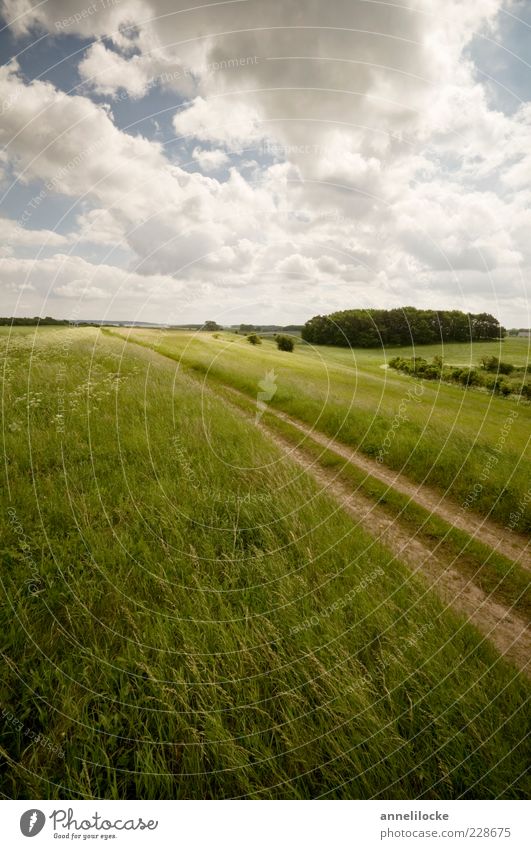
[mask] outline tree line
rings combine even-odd
[[[15,326],[25,326],[48,325],[67,325],[71,323],[67,320],[55,319],[49,316],[43,317],[34,316],[36,317],[0,317],[0,326],[12,325]]]
[[[361,347],[386,347],[417,344],[428,344],[442,342],[461,342],[498,339],[506,334],[505,328],[501,327],[497,319],[487,313],[472,314],[456,310],[430,310],[405,307],[387,310],[381,309],[354,309],[335,312],[328,315],[317,315],[307,321],[302,330],[302,339],[314,344]]]

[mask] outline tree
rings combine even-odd
[[[438,311],[407,306],[390,310],[376,309],[359,309],[339,311],[326,316],[319,315],[312,318],[304,325],[301,335],[305,341],[315,344],[360,347],[364,348],[420,345],[444,342],[491,339],[500,339],[506,332],[494,317],[486,313],[474,315],[455,310]]]
[[[471,321],[472,325],[473,337],[476,340],[483,340],[500,338],[501,333],[501,329],[499,322],[491,315],[487,313],[482,313],[475,315],[471,315]]]
[[[254,333],[252,333],[247,336],[247,341],[254,346],[254,345],[261,344],[261,340],[259,336]]]
[[[276,338],[277,348],[282,351],[292,352],[294,348],[294,341],[291,337],[283,335],[277,335]]]
[[[202,327],[203,330],[209,332],[222,330],[222,327],[215,322],[216,321],[209,320],[205,321]]]

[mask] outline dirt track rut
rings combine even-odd
[[[447,605],[463,613],[480,632],[495,645],[499,652],[523,671],[528,671],[531,654],[531,634],[526,622],[519,616],[493,598],[464,576],[446,559],[405,530],[382,509],[367,497],[352,490],[332,473],[318,466],[288,440],[271,431],[267,426],[260,424],[259,428],[282,450],[289,453],[289,459],[295,461],[321,485],[324,492],[335,499],[348,514],[391,550],[396,557],[406,563],[416,575],[422,576],[431,590],[435,591]]]
[[[473,538],[486,544],[493,549],[526,569],[531,570],[530,541],[524,536],[484,518],[464,510],[461,506],[451,502],[426,485],[414,483],[401,473],[388,469],[357,451],[320,432],[316,431],[299,421],[282,412],[268,407],[268,413],[289,424],[321,446],[332,451],[347,461],[415,502],[433,514],[467,533]],[[243,397],[247,397],[230,387],[226,387],[232,393]]]

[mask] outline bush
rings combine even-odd
[[[465,387],[474,386],[483,387],[492,392],[506,396],[512,393],[521,393],[523,397],[528,398],[531,392],[529,386],[525,369],[519,369],[507,363],[502,363],[495,357],[482,357],[482,369],[444,366],[441,356],[435,356],[430,364],[422,357],[406,358],[397,356],[389,360],[389,366],[404,373],[429,380],[441,380],[458,383]],[[516,381],[516,375],[510,382],[500,376],[513,373],[522,373],[522,383]]]
[[[512,364],[500,361],[496,356],[486,356],[481,359],[482,368],[487,371],[506,375],[510,374],[514,371],[514,367]]]
[[[252,333],[247,336],[247,340],[250,344],[254,345],[261,344],[261,340],[259,336],[254,333]]]
[[[434,358],[432,364],[428,364],[427,360],[421,357],[403,358],[398,356],[393,358],[389,362],[389,366],[400,371],[429,379],[440,379],[441,375],[442,360],[439,358]]]
[[[498,377],[488,375],[484,377],[484,384],[486,388],[493,392],[497,392],[500,381]]]
[[[429,380],[439,380],[441,377],[441,370],[435,365],[428,365],[422,373],[422,377]]]
[[[498,369],[498,365],[499,361],[497,357],[491,356],[485,356],[481,358],[481,365],[484,370],[491,372],[496,372]]]
[[[428,364],[426,359],[421,357],[411,357],[411,368],[413,373],[418,374],[422,374],[424,370]]]
[[[460,375],[459,380],[463,385],[468,386],[479,385],[481,384],[481,380],[478,374],[475,369],[471,368],[466,368],[462,370]]]
[[[277,348],[282,351],[286,351],[291,352],[294,348],[294,341],[291,337],[283,335],[277,335],[276,340]]]

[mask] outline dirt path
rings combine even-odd
[[[401,473],[388,469],[359,452],[312,428],[284,413],[269,407],[267,412],[297,429],[302,435],[307,436],[315,442],[339,455],[351,464],[364,471],[410,499],[430,512],[465,532],[478,541],[485,543],[496,551],[525,568],[531,571],[531,552],[530,541],[524,536],[495,523],[491,520],[476,515],[451,502],[426,485],[414,483]],[[239,391],[227,386],[228,391],[244,398],[248,397]]]
[[[308,458],[301,449],[295,448],[289,440],[283,438],[262,423],[258,428],[284,452],[297,463],[321,485],[324,492],[339,502],[342,508],[369,531],[371,535],[385,544],[397,558],[406,563],[416,575],[422,576],[430,589],[436,592],[446,604],[466,615],[469,621],[475,625],[481,633],[493,643],[501,654],[511,661],[522,671],[527,671],[531,656],[531,633],[525,621],[509,609],[496,601],[453,567],[451,562],[408,533],[382,509],[366,496],[352,490],[331,472],[326,471]]]
[[[263,423],[255,425],[253,415],[232,404],[231,408],[258,428],[292,460],[298,464],[321,485],[323,491],[335,500],[359,524],[366,528],[373,537],[381,541],[399,559],[409,566],[414,574],[423,578],[429,589],[434,591],[447,605],[460,612],[510,661],[529,675],[529,661],[531,657],[531,634],[527,623],[509,608],[498,602],[453,567],[453,561],[436,552],[405,529],[371,499],[340,481],[335,473],[324,469],[288,440]],[[424,507],[514,560],[523,561],[527,554],[527,541],[516,534],[514,540],[492,523],[461,512],[425,486],[413,484],[403,476],[383,468],[378,464],[284,414],[269,408],[268,412],[296,427],[299,431],[405,495]],[[148,348],[139,347],[153,361],[172,363],[170,359]],[[218,399],[226,399],[212,387],[202,384],[202,389]],[[230,387],[224,387],[232,393],[248,400],[247,396]],[[198,380],[181,372],[181,376],[188,378],[195,386]]]

